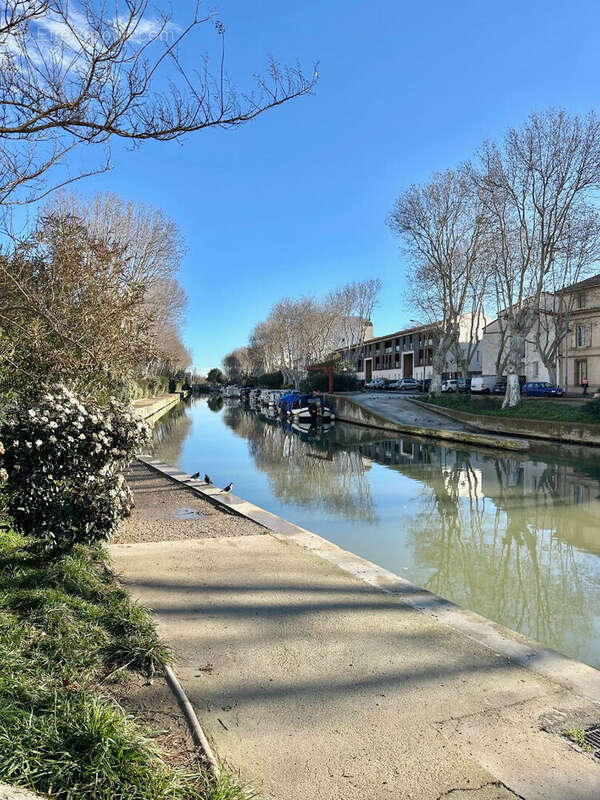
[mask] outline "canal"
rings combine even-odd
[[[234,493],[338,544],[459,605],[466,607],[578,660],[600,668],[600,450],[542,446],[528,455],[472,448],[407,437],[400,438],[375,430],[338,422],[324,435],[303,437],[238,404],[224,404],[220,398],[194,398],[169,412],[155,427],[154,456],[189,473],[208,473],[217,486],[234,481]]]

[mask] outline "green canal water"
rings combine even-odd
[[[189,472],[208,472],[215,484],[223,486],[233,480],[235,493],[330,540],[462,606],[466,607],[574,658],[600,668],[600,449],[546,446],[525,455],[444,444],[408,437],[398,438],[370,429],[338,422],[327,434],[304,437],[239,405],[198,398],[173,410],[156,425],[154,455]]]

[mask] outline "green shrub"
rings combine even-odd
[[[327,392],[329,387],[329,378],[326,371],[310,371],[306,379],[301,382],[301,391],[316,391]],[[359,382],[352,372],[334,372],[333,379],[333,392],[356,391],[359,389]]]
[[[283,386],[283,375],[281,371],[270,373],[266,373],[258,377],[256,381],[257,385],[262,388],[275,389],[281,389]]]
[[[600,420],[600,397],[592,400],[588,402],[583,405],[583,410],[592,417],[596,420]]]
[[[128,407],[113,399],[104,408],[92,401],[85,401],[64,387],[60,387],[40,397],[27,409],[19,405],[9,409],[5,420],[0,423],[0,439],[4,451],[0,456],[7,510],[18,527],[26,534],[34,537],[50,549],[68,549],[78,542],[91,543],[110,537],[121,518],[128,515],[131,505],[131,496],[123,475],[126,465],[140,448],[150,440],[150,431],[146,424],[132,416]]]

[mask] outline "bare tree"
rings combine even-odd
[[[181,26],[164,10],[151,17],[149,0],[122,0],[112,5],[91,0],[6,0],[0,19],[0,204],[29,202],[82,177],[110,168],[110,139],[122,139],[135,146],[146,140],[168,141],[208,127],[235,127],[282,103],[310,92],[317,79],[316,67],[313,76],[307,79],[299,67],[282,67],[271,58],[267,77],[255,76],[255,90],[238,92],[233,88],[225,68],[225,27],[213,14],[201,14],[199,2],[193,3],[189,19]],[[217,36],[216,69],[211,71],[207,58],[190,68],[183,60],[182,49],[206,50],[195,36],[202,25],[213,24]],[[74,167],[70,157],[80,145],[99,144],[103,157],[92,164],[87,149],[85,165]]]
[[[431,394],[440,393],[442,376],[449,352],[459,353],[459,329],[461,316],[468,307],[469,300],[480,305],[481,284],[485,279],[485,265],[480,258],[484,230],[483,217],[480,204],[465,170],[459,169],[435,174],[429,183],[423,186],[412,186],[399,196],[388,219],[388,227],[405,242],[410,261],[408,276],[411,297],[415,305],[430,323],[436,323],[437,340],[434,346]]]
[[[339,317],[340,343],[343,348],[347,349],[348,353],[353,350],[358,357],[362,357],[362,349],[372,318],[382,286],[380,279],[374,278],[361,281],[353,282],[331,292],[326,300],[327,304],[336,309]]]
[[[253,365],[252,355],[248,347],[240,347],[235,349],[224,357],[222,361],[223,366],[229,380],[235,383],[249,376],[252,372]]]
[[[506,327],[507,345],[507,389],[504,406],[516,406],[520,400],[519,375],[525,354],[525,342],[538,318],[541,298],[568,239],[570,226],[589,208],[590,196],[600,183],[600,123],[593,113],[584,118],[570,117],[563,111],[550,110],[541,114],[532,114],[521,128],[508,130],[502,145],[485,144],[481,152],[480,169],[472,173],[481,201],[485,207],[493,240],[493,263]]]

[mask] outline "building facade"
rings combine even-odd
[[[525,356],[520,366],[519,374],[522,379],[529,381],[550,381],[550,376],[537,346],[537,323],[528,336],[525,343]],[[498,355],[503,343],[501,321],[497,319],[487,325],[484,332],[481,345],[482,359],[482,374],[486,376],[497,374]],[[504,349],[508,344],[505,339]]]
[[[358,379],[367,382],[373,379],[381,378],[393,380],[410,377],[419,380],[430,378],[432,374],[433,354],[438,327],[434,324],[406,328],[384,336],[368,338],[362,344],[348,348],[341,348],[337,351],[346,359],[355,372]],[[481,373],[481,337],[486,324],[489,320],[482,315],[473,321],[472,315],[463,315],[460,324],[460,346],[467,352],[471,336],[477,336],[469,367],[469,375]],[[455,357],[449,353],[443,375],[444,379],[458,377],[458,367]]]
[[[567,287],[557,294],[546,293],[542,298],[539,318],[526,338],[525,354],[518,374],[527,381],[552,381],[553,377],[547,368],[538,347],[538,341],[546,351],[549,342],[557,344],[553,361],[555,380],[568,391],[576,393],[581,390],[583,380],[587,377],[590,394],[600,389],[600,274]],[[485,326],[481,347],[483,375],[496,375],[500,348],[508,348],[508,341],[502,337],[502,316]]]
[[[561,384],[576,392],[580,390],[583,379],[587,378],[590,392],[600,390],[600,274],[569,286],[564,292],[567,296],[568,318],[566,327],[567,331],[559,348],[559,372]]]

